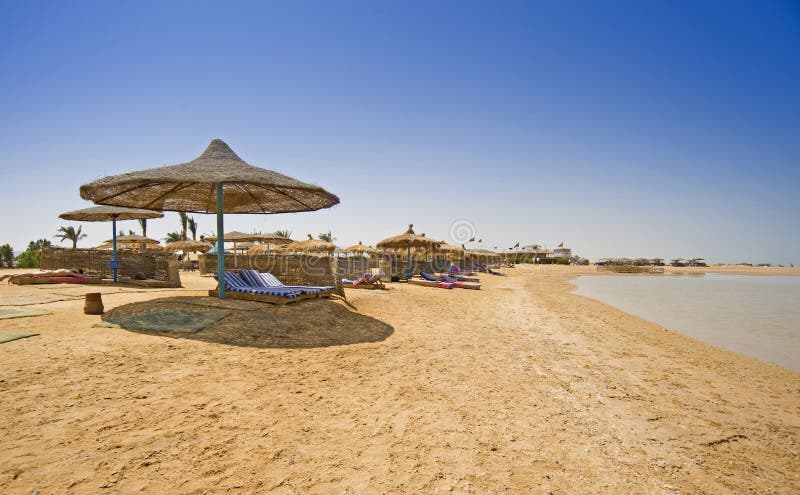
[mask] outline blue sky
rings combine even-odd
[[[0,27],[0,166],[4,179],[2,239],[19,251],[33,238],[52,237],[60,224],[58,213],[87,206],[78,196],[79,185],[105,175],[188,161],[201,153],[212,138],[223,138],[244,160],[324,187],[342,197],[341,205],[327,211],[277,216],[229,215],[225,230],[292,230],[296,238],[332,229],[339,245],[374,242],[400,232],[412,221],[419,232],[451,242],[451,225],[465,219],[486,248],[538,242],[552,247],[562,241],[589,259],[611,256],[705,257],[715,261],[800,263],[800,8],[796,2],[235,2],[1,2]],[[110,237],[110,224],[82,224],[90,237],[80,245],[96,245]],[[171,213],[148,227],[152,237],[177,229],[177,214]],[[215,229],[213,217],[198,215],[201,233]],[[120,227],[139,230],[134,221]]]

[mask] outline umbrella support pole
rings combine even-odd
[[[118,264],[117,241],[117,231],[116,218],[112,218],[112,226],[113,230],[112,237],[113,250],[112,255],[111,266],[113,274],[113,281],[116,283],[118,280]]]
[[[223,183],[216,183],[216,204],[217,226],[217,265],[218,279],[218,295],[220,299],[225,299],[225,262],[224,239],[224,231],[223,214],[224,208],[223,187]]]
[[[411,253],[411,249],[412,248],[408,247],[407,254],[407,272],[406,270],[407,279],[411,280],[412,276],[412,266]]]

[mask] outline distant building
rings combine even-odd
[[[553,257],[570,259],[573,258],[571,248],[563,247],[563,245],[552,249]]]

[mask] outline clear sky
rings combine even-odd
[[[327,211],[286,215],[227,215],[226,230],[292,230],[296,238],[332,229],[339,245],[376,242],[414,223],[417,231],[452,242],[451,225],[463,219],[487,248],[537,243],[553,247],[562,241],[582,256],[705,257],[711,261],[800,263],[800,5],[796,2],[605,2],[583,1],[555,2],[333,2],[24,2],[0,0],[0,169],[3,179],[1,238],[20,251],[33,238],[52,237],[61,224],[58,213],[88,206],[77,194],[81,184],[106,175],[188,161],[199,155],[213,138],[222,138],[247,162],[321,185],[341,197],[341,204]],[[160,237],[178,228],[177,214],[169,213],[149,226],[149,236]],[[94,246],[111,236],[109,224],[82,224],[90,237],[79,245]],[[197,215],[202,233],[214,230],[213,216]],[[121,228],[139,230],[136,221],[121,224]]]

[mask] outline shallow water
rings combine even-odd
[[[800,371],[800,276],[755,276],[706,274],[697,276],[582,276],[573,281],[578,288],[574,293],[596,299],[680,333],[719,347],[744,354]]]

